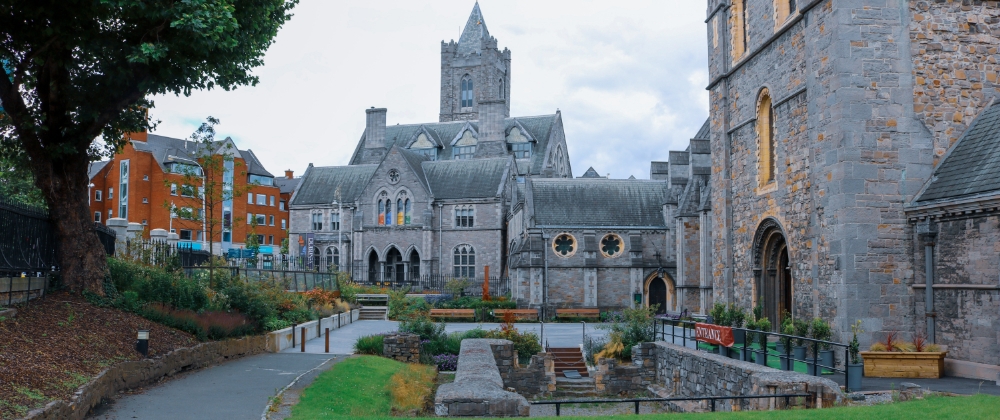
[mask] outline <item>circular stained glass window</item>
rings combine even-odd
[[[601,241],[601,248],[602,254],[607,257],[617,257],[622,251],[622,241],[621,237],[615,234],[607,234]]]
[[[553,249],[558,256],[563,257],[571,257],[575,252],[577,247],[575,238],[572,235],[564,233],[557,236],[553,241]]]
[[[399,171],[395,169],[391,169],[388,173],[390,183],[394,184],[398,183],[400,179],[400,175]]]

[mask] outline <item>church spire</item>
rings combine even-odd
[[[482,41],[491,39],[481,12],[478,2],[476,2],[469,17],[459,40],[458,51],[458,55],[467,55],[471,53],[481,53]]]

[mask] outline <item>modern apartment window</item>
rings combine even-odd
[[[459,208],[455,210],[456,218],[455,227],[474,227],[474,210],[470,208]]]
[[[194,197],[195,195],[195,187],[190,185],[182,185],[180,189],[180,195],[183,197]]]
[[[279,205],[279,210],[281,211],[285,211],[285,200],[280,200]]]
[[[253,214],[251,213],[247,213],[246,222],[249,224],[254,218]]]
[[[470,159],[474,158],[473,157],[477,146],[459,146],[453,148],[454,159],[459,160]]]
[[[266,215],[262,214],[257,214],[256,217],[256,221],[259,226],[265,226],[266,224]]]
[[[247,194],[248,198],[248,204],[254,204],[253,198],[254,196],[254,194],[250,193]]]
[[[531,158],[532,146],[530,142],[528,143],[514,143],[510,145],[511,150],[515,158],[518,159]]]
[[[103,190],[96,190],[95,193],[95,201],[102,201]]]
[[[269,205],[273,207],[274,205],[275,207],[275,196],[270,196],[270,203]]]
[[[147,225],[148,223],[147,224],[147,219],[143,219],[141,223],[143,225]]]
[[[225,242],[231,242],[231,232],[227,231],[224,231],[222,234],[222,241]]]
[[[114,198],[113,191],[114,191],[113,187],[109,187],[108,190],[107,198],[110,200]]]
[[[338,213],[331,213],[331,230],[334,231],[339,231],[340,229],[340,214]]]
[[[101,221],[101,217],[102,215],[100,211],[94,213],[94,222],[100,223]]]
[[[284,220],[283,218],[281,221],[281,229],[283,230],[287,229],[286,222],[285,218]]]
[[[128,210],[129,174],[130,164],[129,160],[122,160],[120,164],[119,200],[119,217],[127,219],[128,217]]]
[[[170,195],[176,196],[178,193],[177,185],[175,184],[171,184],[170,189]]]
[[[257,200],[256,204],[262,206],[267,205],[267,196],[263,194],[257,194]]]
[[[179,237],[180,240],[193,240],[192,231],[190,230],[180,230]]]
[[[248,182],[253,185],[266,186],[273,186],[274,182],[272,177],[263,176],[259,175],[249,175]]]
[[[321,213],[315,213],[313,214],[312,215],[312,230],[317,231],[321,231],[322,229],[322,224],[323,226],[322,220],[323,218]]]
[[[269,222],[268,225],[270,226],[274,226],[275,222],[273,221],[275,220],[273,215],[269,215],[268,218],[269,218]]]
[[[264,244],[264,239],[265,239],[264,235],[260,234],[255,236],[257,236],[258,245],[259,244]]]
[[[268,243],[269,245],[273,245],[274,243],[274,236],[272,235],[268,235]]]
[[[113,211],[114,210],[110,209],[108,211],[108,217],[109,219],[113,217]]]
[[[143,197],[142,203],[143,202],[144,204],[148,204],[148,199],[147,197]]]

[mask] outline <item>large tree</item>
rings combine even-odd
[[[5,114],[0,120],[0,141],[24,152],[26,162],[48,205],[55,229],[63,281],[72,289],[103,293],[101,285],[106,261],[93,228],[88,207],[88,162],[101,156],[107,156],[123,146],[125,133],[154,128],[145,111],[153,105],[148,96],[168,93],[189,95],[193,90],[220,87],[227,90],[258,83],[250,70],[263,64],[261,59],[282,25],[291,17],[290,11],[298,0],[0,0],[0,65],[7,77],[0,77],[0,102]],[[103,147],[94,141],[102,135]]]

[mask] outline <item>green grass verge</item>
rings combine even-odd
[[[385,387],[392,375],[404,367],[404,363],[377,356],[359,356],[347,359],[337,364],[317,377],[313,383],[303,391],[299,403],[293,407],[291,419],[344,418],[390,418],[391,408],[391,398]]]

